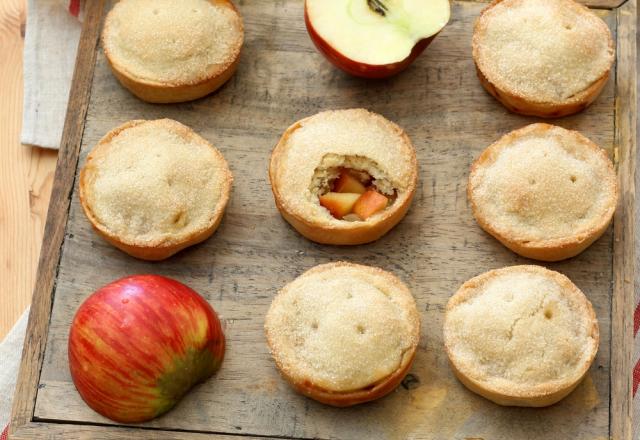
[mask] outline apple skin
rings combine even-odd
[[[69,365],[74,384],[85,402],[98,413],[118,422],[129,423],[147,421],[171,409],[190,388],[211,376],[220,366],[224,356],[225,340],[220,322],[214,310],[198,293],[177,281],[157,275],[135,275],[118,280],[99,289],[83,302],[77,311],[70,329],[68,349]]]
[[[346,72],[354,76],[370,79],[380,79],[389,77],[397,74],[406,69],[428,46],[438,34],[439,32],[429,37],[419,40],[414,46],[408,57],[399,62],[381,65],[374,65],[355,61],[348,58],[333,47],[317,33],[310,21],[305,0],[304,14],[306,27],[309,35],[315,46],[333,65]]]

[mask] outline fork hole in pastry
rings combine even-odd
[[[361,335],[363,335],[365,332],[365,328],[362,324],[358,324],[356,327],[357,332]]]
[[[570,178],[570,180],[574,183],[576,182],[577,178],[575,175],[571,175]]]
[[[310,185],[310,191],[317,199],[319,204],[328,210],[333,217],[340,220],[352,222],[364,221],[373,215],[388,209],[397,199],[397,188],[381,169],[376,162],[368,158],[360,156],[344,156],[333,154],[326,154],[319,165],[315,170]]]
[[[173,225],[178,227],[181,228],[185,227],[187,223],[187,216],[185,211],[181,210],[174,214],[172,221]]]
[[[551,319],[553,316],[553,310],[549,307],[548,307],[544,309],[544,315],[545,319]]]

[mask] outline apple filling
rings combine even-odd
[[[374,162],[366,158],[358,157],[341,157],[334,155],[327,155],[322,162],[327,166],[318,167],[315,171],[311,186],[311,191],[318,199],[319,204],[328,210],[334,218],[346,221],[363,221],[382,211],[391,205],[397,197],[397,191],[394,186]]]

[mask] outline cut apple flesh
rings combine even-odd
[[[333,188],[333,192],[344,193],[355,193],[362,194],[366,192],[365,186],[355,177],[347,170],[341,170],[340,174],[334,183]]]
[[[418,42],[436,34],[446,25],[450,16],[449,0],[306,0],[305,4],[308,23],[318,35],[332,48],[345,57],[355,62],[373,65],[386,65],[400,62],[408,58]]]
[[[326,208],[335,218],[350,221],[365,220],[374,214],[386,208],[389,203],[389,198],[377,191],[374,186],[366,187],[363,181],[367,182],[371,182],[371,177],[368,173],[347,168],[341,168],[337,177],[330,185],[331,191],[319,196],[320,205]]]
[[[353,207],[353,213],[359,216],[361,219],[365,220],[376,213],[381,211],[387,207],[388,203],[388,198],[376,191],[371,189],[369,189],[359,197]]]
[[[346,215],[351,213],[356,202],[360,198],[361,194],[355,193],[345,193],[329,192],[319,196],[319,203],[324,207],[337,219],[341,219]]]

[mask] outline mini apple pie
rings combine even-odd
[[[277,366],[284,378],[300,393],[326,404],[344,407],[380,398],[393,390],[402,380],[412,365],[419,339],[420,329],[419,316],[414,299],[407,287],[396,277],[382,269],[342,262],[318,265],[285,286],[274,299],[266,316],[265,329],[268,343]]]
[[[117,79],[136,96],[145,101],[156,103],[169,103],[193,100],[211,93],[227,81],[237,69],[244,37],[242,20],[232,1],[225,0],[119,0],[107,16],[102,35],[102,41],[105,55]]]
[[[546,124],[533,124],[509,133],[483,151],[472,165],[467,188],[468,197],[475,217],[480,226],[514,252],[526,257],[546,261],[557,261],[577,255],[584,250],[603,234],[610,223],[617,205],[618,194],[616,176],[613,166],[605,151],[577,132]]]
[[[284,218],[303,235],[311,240],[326,244],[359,244],[374,241],[386,233],[404,217],[414,196],[417,180],[417,163],[414,149],[408,137],[400,127],[381,116],[362,109],[352,109],[323,112],[299,121],[287,129],[272,153],[269,171],[272,189],[277,206]]]
[[[454,373],[467,388],[500,405],[541,407],[553,404],[565,397],[581,382],[593,361],[599,345],[599,327],[592,305],[585,296],[566,276],[539,266],[513,266],[488,272],[467,281],[449,301],[446,309],[444,327],[444,343]]]
[[[543,117],[557,117],[575,113],[585,108],[597,97],[608,80],[614,59],[614,47],[611,33],[606,23],[587,8],[572,0],[494,0],[481,14],[475,25],[472,42],[473,56],[481,82],[488,92],[496,98],[509,110],[518,113]]]
[[[225,159],[213,145],[187,127],[173,120],[164,119],[154,121],[134,120],[117,127],[104,136],[89,154],[80,173],[79,188],[80,200],[85,213],[97,233],[114,246],[135,257],[147,260],[162,260],[187,247],[203,241],[212,235],[219,225],[229,198],[232,176]]]

